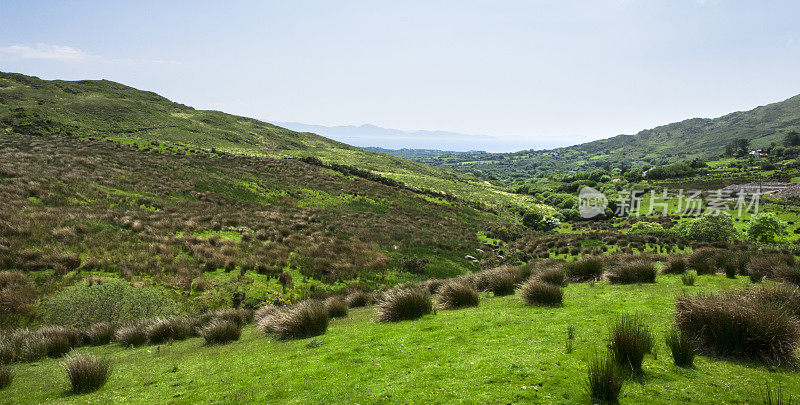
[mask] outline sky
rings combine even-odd
[[[86,1],[56,2],[3,0],[0,4],[0,70],[23,73],[47,79],[108,79],[157,93],[184,104],[267,120],[334,126],[370,124],[406,130],[426,129],[489,135],[505,143],[536,148],[573,144],[641,130],[693,117],[714,117],[782,100],[800,93],[800,1],[657,0],[517,1],[225,1]]]

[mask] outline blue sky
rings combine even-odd
[[[0,69],[51,78],[72,79],[105,78],[160,93],[169,98],[199,108],[211,108],[262,119],[328,125],[371,124],[400,129],[434,129],[489,135],[538,147],[570,144],[639,130],[696,116],[712,117],[781,100],[800,93],[800,1],[653,0],[647,1],[338,1],[210,2],[200,1],[72,2],[4,1],[0,4]]]

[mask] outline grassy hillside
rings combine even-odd
[[[759,107],[749,111],[732,113],[715,119],[695,118],[642,131],[634,135],[621,135],[610,138],[558,149],[537,151],[531,150],[512,153],[463,153],[417,158],[418,161],[468,172],[480,171],[490,176],[502,179],[534,177],[548,173],[581,170],[590,170],[600,167],[634,166],[645,163],[657,165],[695,158],[706,158],[720,155],[728,144],[737,139],[749,139],[752,147],[766,147],[773,143],[780,144],[785,134],[793,130],[800,130],[800,94],[784,101]]]
[[[498,217],[473,208],[295,160],[198,153],[179,154],[162,144],[147,151],[114,142],[55,137],[8,135],[0,137],[0,269],[23,271],[35,286],[36,293],[26,297],[17,309],[28,316],[5,318],[8,305],[2,305],[4,321],[25,323],[35,318],[35,309],[26,306],[92,276],[121,277],[137,284],[157,286],[171,292],[180,307],[191,310],[229,306],[236,292],[245,294],[250,307],[276,298],[297,299],[359,283],[375,286],[428,277],[444,277],[474,270],[474,265],[463,257],[482,245],[476,234],[497,221]],[[425,268],[409,272],[402,264],[413,256],[430,261]],[[283,294],[277,276],[285,271],[294,276],[294,288]]]
[[[193,403],[197,402],[232,403],[447,403],[464,402],[487,403],[591,403],[585,388],[587,360],[605,351],[611,322],[621,314],[640,313],[655,335],[655,353],[644,358],[644,375],[625,382],[621,404],[682,402],[703,404],[762,403],[764,387],[781,388],[786,395],[800,392],[796,372],[785,368],[775,368],[698,356],[693,368],[683,369],[674,366],[663,338],[673,318],[675,296],[745,286],[745,278],[733,280],[720,276],[699,276],[695,287],[682,287],[679,276],[660,276],[655,284],[619,286],[604,282],[572,284],[566,288],[563,308],[524,307],[518,296],[494,297],[483,293],[479,307],[434,313],[416,321],[389,324],[375,323],[375,308],[351,309],[349,317],[332,321],[326,334],[316,338],[280,342],[247,326],[240,341],[222,346],[205,346],[200,338],[158,346],[128,349],[115,345],[78,350],[96,354],[112,362],[113,370],[108,384],[95,393],[77,396],[69,393],[69,385],[57,359],[15,366],[16,380],[5,391],[0,402],[61,403]],[[576,328],[572,353],[566,349],[568,325]]]
[[[531,199],[509,193],[475,178],[448,169],[438,168],[387,155],[366,151],[313,134],[295,132],[253,119],[212,111],[197,110],[168,100],[154,93],[139,90],[107,80],[63,81],[59,80],[47,81],[34,77],[10,73],[0,73],[0,133],[15,133],[33,135],[54,135],[106,139],[145,147],[155,141],[161,145],[252,156],[301,158],[312,156],[325,162],[353,166],[401,182],[411,188],[445,194],[496,211],[521,208],[532,209],[547,209],[533,204]]]

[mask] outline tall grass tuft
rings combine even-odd
[[[536,278],[545,283],[561,287],[566,286],[567,282],[566,277],[566,272],[563,267],[559,266],[554,267],[548,267],[541,270],[537,273],[535,275]]]
[[[515,285],[517,281],[516,275],[511,270],[492,270],[485,273],[488,284],[488,289],[492,292],[494,296],[505,296],[513,294],[515,290]]]
[[[582,281],[597,280],[601,278],[603,274],[604,262],[602,258],[596,257],[591,257],[564,264],[567,276],[577,281]]]
[[[115,340],[125,347],[132,347],[144,345],[147,341],[146,324],[141,322],[131,325],[123,326],[116,330],[115,335]]]
[[[761,394],[762,396],[762,403],[765,405],[800,405],[800,397],[796,398],[791,395],[785,395],[782,387],[778,385],[777,389],[773,390],[767,382],[764,389]]]
[[[286,308],[267,316],[260,321],[259,326],[262,332],[275,335],[281,340],[300,339],[321,335],[326,332],[329,322],[329,317],[328,310],[323,303],[316,300],[306,300],[292,307]]]
[[[683,274],[686,272],[687,268],[686,260],[684,256],[679,254],[675,254],[668,257],[667,261],[662,269],[662,274]]]
[[[708,248],[700,248],[690,254],[687,261],[690,267],[694,269],[698,275],[714,274],[716,268],[715,261],[717,253],[716,249]]]
[[[592,401],[600,403],[616,403],[622,390],[624,380],[614,359],[607,357],[601,358],[596,356],[589,362],[588,369],[587,389]]]
[[[348,316],[348,307],[343,298],[338,296],[331,296],[325,300],[324,304],[328,311],[330,318],[342,318]]]
[[[611,283],[616,284],[652,283],[654,283],[656,278],[657,272],[652,261],[645,259],[636,259],[635,261],[620,263],[612,267],[608,274],[608,278]]]
[[[241,333],[241,327],[234,322],[223,318],[213,318],[210,322],[199,330],[200,335],[205,339],[206,344],[223,344],[238,340],[239,340]]]
[[[63,365],[72,387],[72,392],[76,394],[86,393],[95,391],[105,384],[111,372],[111,368],[108,362],[91,355],[80,354],[67,358]]]
[[[609,348],[617,364],[635,373],[641,373],[643,360],[645,355],[651,353],[653,348],[653,339],[649,330],[642,322],[639,317],[627,315],[621,317],[616,321],[612,330]]]
[[[695,284],[696,280],[696,276],[694,273],[686,272],[680,277],[684,286],[692,286]]]
[[[0,364],[0,390],[1,390],[7,387],[12,383],[13,379],[13,375],[9,367],[4,364]]]
[[[114,335],[114,329],[108,322],[102,322],[93,324],[84,331],[86,335],[88,340],[88,344],[95,346],[104,345],[109,343],[112,339]]]
[[[789,304],[800,302],[797,290],[767,288],[758,288],[736,292],[727,292],[715,294],[679,297],[676,302],[676,326],[687,336],[698,343],[700,349],[714,355],[763,362],[769,364],[789,364],[795,362],[795,351],[800,340],[800,328],[797,310]]]
[[[397,288],[384,294],[383,298],[378,304],[378,316],[377,320],[380,322],[394,322],[406,320],[414,320],[432,312],[433,308],[430,294],[425,290],[414,288]]]
[[[373,298],[371,294],[367,292],[361,291],[356,291],[349,294],[346,298],[346,302],[349,308],[354,308],[367,306],[372,304]]]
[[[543,282],[537,279],[530,279],[521,286],[520,291],[520,295],[526,304],[540,306],[549,306],[554,307],[562,305],[563,299],[563,292],[559,286]]]
[[[669,348],[675,365],[681,367],[692,367],[696,349],[694,343],[683,333],[677,329],[673,328],[667,334],[665,338],[665,342]]]
[[[479,296],[475,287],[471,284],[467,282],[459,280],[454,280],[445,283],[440,287],[438,304],[441,309],[456,309],[479,306]]]

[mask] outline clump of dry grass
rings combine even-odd
[[[383,298],[378,304],[378,322],[393,322],[417,319],[432,312],[433,308],[431,297],[427,291],[417,288],[397,288],[384,294]]]
[[[95,391],[103,386],[106,382],[111,372],[111,368],[108,362],[100,359],[95,356],[80,354],[68,358],[63,364],[72,388],[72,392],[76,394],[86,393]]]
[[[459,280],[454,280],[444,283],[439,290],[439,295],[438,304],[441,309],[457,309],[478,306],[479,302],[479,297],[476,288],[471,284],[467,282]]]
[[[293,339],[301,339],[321,335],[325,333],[327,329],[329,321],[329,315],[328,310],[323,303],[315,300],[307,300],[296,305],[273,313],[265,317],[260,321],[259,326],[262,332],[275,335],[280,339],[286,340]]]

